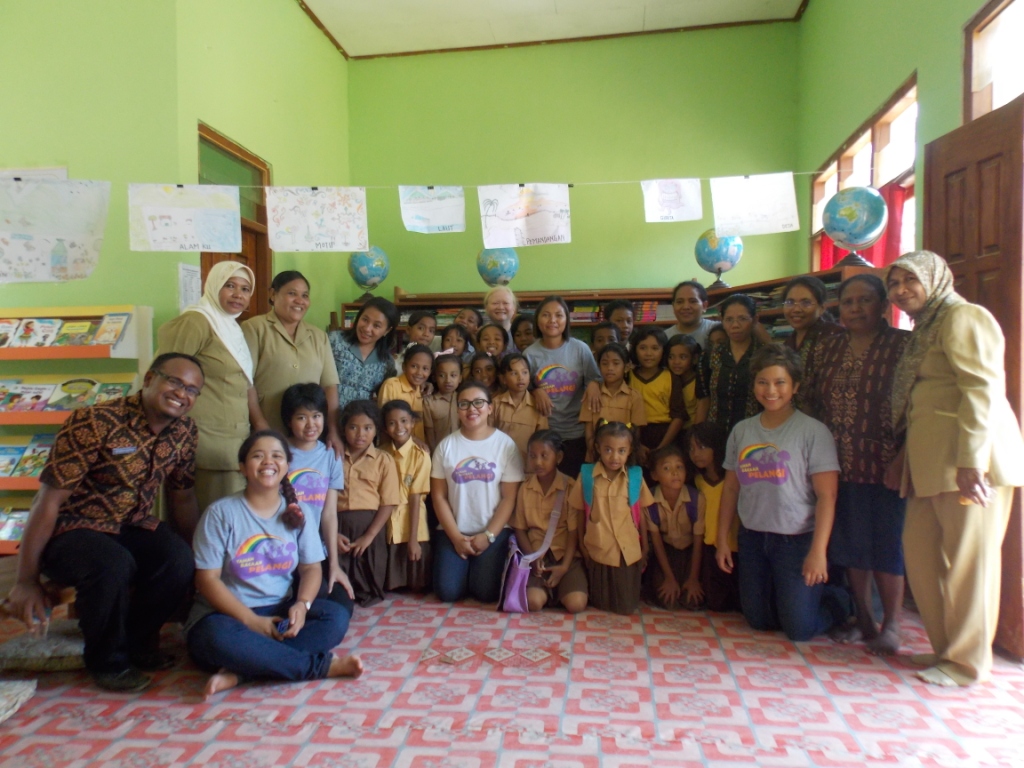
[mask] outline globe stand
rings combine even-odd
[[[852,251],[845,256],[845,257],[832,266],[835,268],[852,267],[863,267],[872,268],[875,266],[865,259],[858,253],[856,251]]]
[[[721,268],[716,271],[716,281],[707,287],[708,290],[712,290],[732,287],[725,282],[721,278],[722,272]]]
[[[354,299],[352,303],[357,304],[363,304],[368,300],[373,298],[373,294],[369,291],[365,291],[362,295],[355,299]]]

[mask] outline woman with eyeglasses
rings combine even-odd
[[[510,529],[506,526],[513,512],[519,486],[524,477],[521,455],[514,440],[489,424],[492,409],[490,392],[484,384],[471,380],[461,384],[455,392],[460,428],[440,442],[432,457],[431,494],[439,525],[434,541],[434,589],[440,601],[453,602],[469,596],[483,603],[493,603],[498,600]]]
[[[893,426],[891,400],[895,371],[910,336],[908,332],[890,327],[884,316],[889,305],[885,284],[875,275],[863,272],[842,282],[838,294],[842,333],[819,339],[809,356],[803,382],[804,410],[828,426],[836,442],[840,469],[835,518],[828,550],[828,562],[846,568],[856,607],[857,624],[833,635],[840,642],[864,641],[869,654],[892,655],[900,648],[899,615],[903,600],[905,570],[901,539],[905,515],[905,501],[885,484],[885,476],[903,441]],[[872,578],[878,589],[884,611],[880,627],[872,612]]]
[[[843,334],[843,328],[833,322],[826,312],[827,286],[819,279],[808,274],[791,279],[783,291],[783,311],[785,319],[793,329],[793,333],[782,342],[800,354],[802,365],[806,368],[808,359],[820,340],[831,336]]]
[[[763,344],[755,335],[754,330],[757,318],[755,300],[744,294],[733,294],[720,304],[722,323],[729,340],[728,344],[714,347],[703,357],[704,378],[710,398],[710,405],[707,420],[721,426],[728,432],[741,420],[754,416],[761,410],[754,396],[749,365],[752,356]]]

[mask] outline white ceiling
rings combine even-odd
[[[755,21],[794,19],[802,0],[305,0],[307,6],[350,57],[370,56],[551,41]]]

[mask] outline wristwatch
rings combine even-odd
[[[496,537],[490,530],[486,529],[483,532],[488,540],[492,544],[496,541]]]

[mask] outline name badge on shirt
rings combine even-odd
[[[112,449],[112,454],[116,456],[119,455],[125,455],[134,453],[138,449],[134,446],[126,446],[122,447],[117,447]]]

